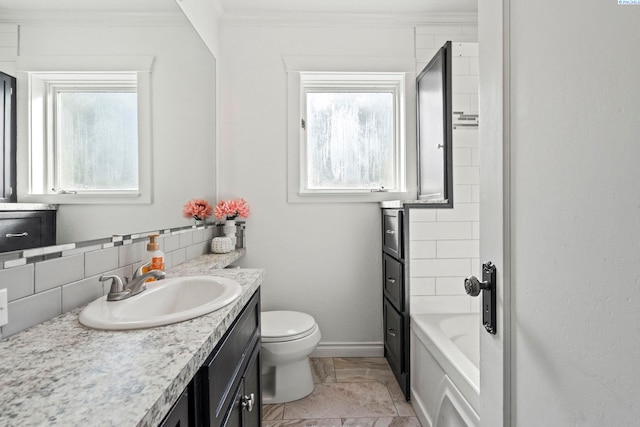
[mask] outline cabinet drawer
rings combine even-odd
[[[399,259],[403,259],[402,246],[402,210],[395,210],[383,209],[383,249],[386,252]]]
[[[214,351],[202,367],[203,383],[203,395],[205,412],[209,415],[204,424],[214,427],[222,425],[234,398],[234,392],[237,388],[243,371],[246,367],[252,350],[259,342],[260,331],[259,324],[260,315],[259,292],[256,292],[241,314]]]
[[[404,265],[400,262],[386,254],[383,254],[383,280],[384,294],[390,302],[394,305],[397,310],[402,311],[404,310],[404,284],[403,279]]]
[[[398,376],[405,370],[403,352],[404,346],[404,326],[403,317],[385,298],[384,303],[384,340],[385,354],[392,370]]]
[[[17,211],[19,212],[10,211],[8,212],[0,212],[0,252],[20,250],[43,246],[55,245],[55,211]]]

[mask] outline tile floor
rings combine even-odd
[[[410,404],[406,402],[397,382],[384,358],[311,358],[312,371],[316,385],[313,394],[299,400],[282,404],[263,405],[263,427],[337,427],[342,426],[365,427],[419,427],[420,425]]]

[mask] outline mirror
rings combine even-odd
[[[424,201],[438,203],[438,207],[453,207],[452,150],[452,84],[451,80],[452,52],[451,42],[447,42],[434,56],[417,78],[418,141],[418,199]]]
[[[15,56],[69,56],[148,55],[154,58],[151,74],[151,112],[152,153],[151,170],[152,182],[151,204],[115,204],[107,201],[101,204],[58,204],[56,244],[61,244],[99,239],[115,234],[128,235],[144,230],[163,230],[192,225],[194,221],[182,218],[182,206],[191,198],[203,198],[213,205],[216,201],[216,59],[190,25],[180,8],[173,0],[146,2],[148,9],[149,24],[140,25],[139,20],[126,21],[126,15],[122,13],[124,24],[113,25],[104,20],[105,13],[111,17],[115,13],[125,12],[126,2],[118,2],[112,6],[100,6],[103,10],[78,10],[78,20],[65,16],[64,24],[53,22],[43,13],[61,6],[42,0],[38,7],[33,6],[36,0],[23,7],[20,2],[4,2],[0,0],[0,10],[10,12],[15,24],[5,26],[14,32],[15,45],[3,48],[7,51],[13,49]],[[26,185],[21,173],[28,164],[26,125],[19,118],[17,155],[18,189]],[[11,75],[16,75],[15,62],[4,61],[0,70]],[[42,25],[19,25],[32,18],[42,20]],[[28,82],[17,80],[18,91]],[[20,110],[23,100],[19,98],[17,102]],[[166,25],[169,19],[177,25]]]

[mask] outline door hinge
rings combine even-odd
[[[306,123],[304,119],[301,119],[301,127],[302,129],[306,129]]]

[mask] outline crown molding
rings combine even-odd
[[[370,14],[348,13],[321,13],[299,12],[274,13],[270,12],[250,13],[244,13],[224,12],[221,17],[220,21],[222,25],[233,26],[247,25],[264,26],[349,26],[408,26],[478,24],[478,13],[436,13],[419,15],[413,14]]]
[[[181,11],[171,12],[124,12],[102,11],[79,11],[40,10],[36,11],[2,11],[0,15],[0,23],[9,23],[43,25],[67,25],[71,24],[76,25],[189,25],[189,21]]]

